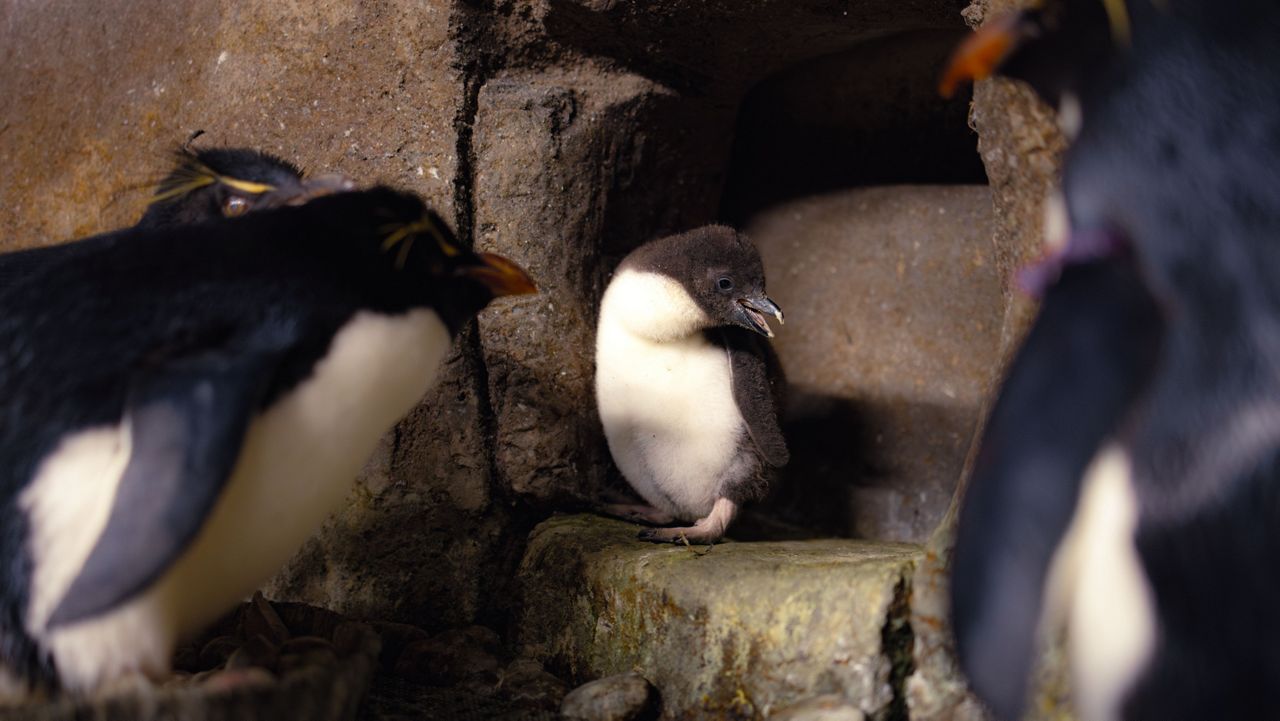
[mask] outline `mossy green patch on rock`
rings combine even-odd
[[[525,652],[580,681],[637,669],[660,690],[665,718],[760,718],[782,705],[821,693],[841,694],[869,715],[886,714],[895,694],[890,682],[891,662],[883,643],[885,625],[901,621],[910,575],[921,551],[911,545],[847,540],[826,540],[721,544],[710,548],[658,546],[635,540],[637,525],[582,515],[554,517],[534,529],[519,573],[522,598],[518,636]]]

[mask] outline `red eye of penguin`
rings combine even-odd
[[[245,198],[235,195],[231,195],[225,200],[222,210],[224,216],[229,218],[236,217],[243,214],[249,210],[249,203]]]

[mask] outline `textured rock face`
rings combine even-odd
[[[886,713],[895,702],[904,656],[909,656],[910,639],[903,636],[910,573],[920,554],[914,546],[841,540],[788,542],[728,543],[705,549],[651,545],[635,540],[635,525],[588,516],[555,517],[535,529],[521,569],[522,616],[518,624],[523,651],[580,680],[637,669],[659,689],[663,718],[762,718],[775,709],[817,694],[836,693],[867,714]]]
[[[551,507],[595,495],[609,468],[590,396],[594,316],[600,292],[616,260],[645,239],[721,218],[767,225],[772,202],[859,183],[974,180],[927,173],[957,158],[926,153],[844,154],[885,143],[890,124],[910,129],[900,140],[933,149],[932,121],[953,112],[925,98],[940,59],[961,25],[962,0],[654,0],[467,0],[166,3],[155,1],[0,3],[0,165],[9,171],[0,187],[0,250],[48,244],[133,222],[146,204],[145,184],[163,173],[167,152],[201,128],[208,144],[247,145],[275,152],[314,171],[340,171],[365,182],[384,181],[419,192],[453,221],[465,242],[509,255],[530,268],[545,294],[492,308],[461,340],[437,390],[382,443],[343,508],[268,587],[270,595],[309,601],[353,615],[408,621],[437,629],[486,617],[501,622],[510,608],[509,571],[518,563],[527,529]],[[972,113],[994,202],[994,244],[971,248],[984,261],[967,324],[1010,270],[1039,251],[1039,201],[1054,175],[1062,146],[1044,109],[1010,83],[980,83]],[[914,718],[963,718],[977,710],[961,693],[947,654],[943,574],[953,516],[946,518],[914,576],[917,673],[908,688]],[[894,492],[864,497],[856,508],[881,508],[853,526],[879,536],[921,537],[942,504],[933,498],[925,515],[894,521]],[[751,163],[773,146],[805,167],[856,166],[863,175],[825,174],[792,196],[765,185],[795,170]],[[896,579],[912,554],[863,557],[836,543],[822,562],[819,544],[794,552],[804,568],[869,565]],[[997,311],[1000,359],[1008,359],[1033,306],[1006,292]],[[944,420],[949,433],[927,446],[957,463],[966,422]],[[881,680],[854,699],[862,710],[883,709]],[[718,639],[732,654],[709,662],[736,669],[743,640]],[[945,472],[911,479],[944,496]],[[660,565],[692,552],[643,548]],[[867,606],[868,618],[880,619],[893,586]],[[995,330],[970,326],[970,352]],[[977,392],[976,366],[965,369],[965,394]],[[989,8],[980,0],[966,15],[975,24]],[[712,550],[712,559],[744,553],[726,546]],[[757,711],[775,702],[768,696],[745,702]],[[817,684],[856,686],[853,676]],[[635,646],[612,659],[640,658]],[[526,562],[525,590],[535,586]]]
[[[998,275],[991,247],[990,196],[985,186],[888,186],[838,192],[791,201],[757,214],[747,229],[764,256],[770,294],[787,312],[788,322],[774,341],[790,383],[791,406],[787,427],[792,453],[780,501],[799,523],[828,524],[831,531],[856,537],[925,542],[947,508],[966,455],[997,356],[1003,304],[1003,278]]]

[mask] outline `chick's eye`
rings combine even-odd
[[[240,216],[249,210],[249,203],[244,197],[234,195],[227,198],[224,202],[222,210],[224,216],[229,218]]]
[[[718,288],[722,291],[728,291],[733,289],[733,283],[731,279],[727,277],[722,277],[718,279],[717,284]]]

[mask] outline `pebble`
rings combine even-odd
[[[560,707],[561,717],[569,721],[636,721],[640,719],[656,718],[659,702],[656,689],[639,673],[629,672],[599,679],[580,686],[567,694]]]
[[[796,704],[778,710],[769,715],[770,721],[865,721],[866,715],[843,696],[836,694],[828,694],[811,698]]]
[[[198,659],[198,668],[202,670],[221,666],[242,646],[243,640],[228,636],[219,636],[212,639],[200,649]]]
[[[203,681],[203,687],[210,692],[222,692],[258,686],[266,686],[275,683],[275,676],[266,669],[258,667],[244,667],[246,668],[230,669],[214,673]]]
[[[445,631],[428,639],[410,643],[397,659],[394,669],[396,674],[430,685],[453,685],[464,681],[493,679],[501,665],[496,655],[500,650],[497,634],[482,627],[472,627],[467,629],[457,629]]]
[[[290,632],[272,606],[270,602],[265,599],[260,592],[255,592],[250,607],[243,615],[243,636],[251,638],[260,634],[272,643],[278,645],[283,643],[290,638]]]
[[[546,671],[540,663],[534,660],[521,658],[513,661],[501,672],[499,685],[507,698],[518,702],[522,701],[549,710],[553,710],[559,707],[566,693],[566,686],[560,679]]]

